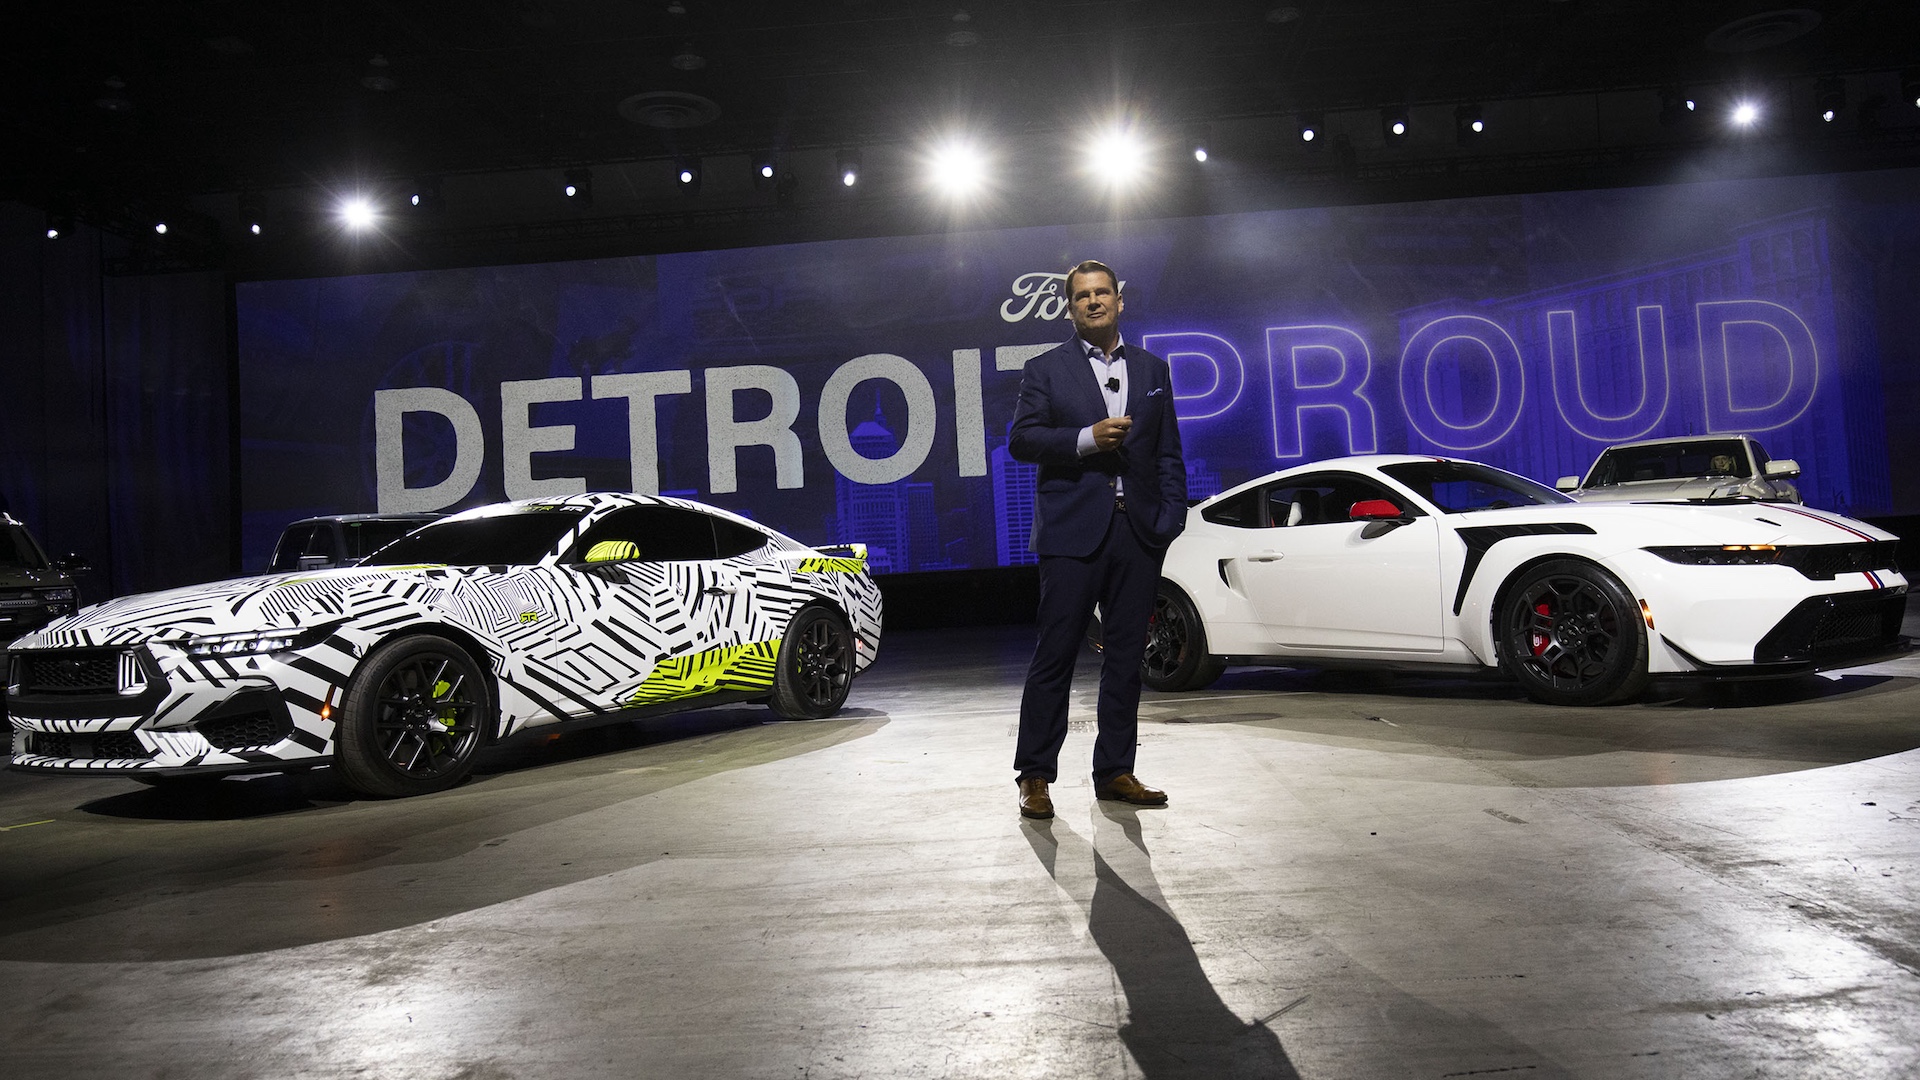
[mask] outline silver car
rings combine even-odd
[[[1756,440],[1746,435],[1707,435],[1644,440],[1610,446],[1600,454],[1585,477],[1560,476],[1555,487],[1583,501],[1696,501],[1730,499],[1801,503],[1802,497],[1790,480],[1800,474],[1799,464],[1791,459],[1771,459]]]

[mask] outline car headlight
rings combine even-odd
[[[287,628],[193,637],[177,643],[177,647],[190,656],[205,658],[266,654],[303,648],[322,640],[337,624],[307,628]]]
[[[54,588],[46,588],[40,590],[43,599],[49,602],[63,602],[70,603],[74,600],[75,592],[72,587],[58,587]]]
[[[1779,548],[1769,544],[1749,545],[1679,546],[1664,546],[1648,547],[1643,549],[1669,562],[1687,565],[1722,566],[1747,565],[1769,565],[1779,562],[1782,554]]]

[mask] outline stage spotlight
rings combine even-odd
[[[978,194],[986,184],[989,168],[988,160],[975,144],[965,139],[953,138],[934,146],[926,155],[926,175],[929,185],[947,197],[958,199]]]
[[[373,225],[377,216],[371,201],[361,195],[345,199],[340,205],[339,211],[342,222],[355,231],[367,229]]]
[[[756,185],[765,185],[774,181],[777,174],[775,163],[771,154],[759,155],[753,159],[753,166],[754,181]]]
[[[167,223],[163,221],[155,223],[154,228],[155,233],[163,236],[167,234],[169,230]]]
[[[1840,78],[1822,78],[1815,83],[1815,110],[1822,122],[1832,124],[1847,106],[1847,95],[1845,81]]]
[[[1739,100],[1733,107],[1729,115],[1730,122],[1738,128],[1749,129],[1757,125],[1761,117],[1761,110],[1757,104],[1749,100]]]
[[[593,181],[591,168],[580,167],[566,170],[563,177],[562,192],[566,198],[583,207],[590,207],[593,203]]]
[[[1406,138],[1410,130],[1410,118],[1408,108],[1404,105],[1387,106],[1381,110],[1381,126],[1384,140],[1390,143]]]
[[[843,187],[850,189],[855,187],[861,179],[861,164],[859,151],[844,148],[837,155],[838,176]]]
[[[65,235],[71,234],[73,230],[73,215],[68,211],[63,209],[49,210],[46,216],[46,239],[55,241]]]
[[[1662,91],[1659,121],[1665,127],[1681,127],[1690,123],[1697,111],[1697,101],[1679,90],[1671,89]]]
[[[239,220],[243,229],[252,236],[260,236],[263,232],[262,222],[265,216],[265,209],[263,200],[259,194],[252,192],[243,192],[239,197],[237,205]]]
[[[677,160],[675,175],[684,192],[689,195],[696,194],[700,188],[702,177],[701,160],[697,157],[688,157]]]
[[[1088,146],[1085,167],[1090,174],[1115,187],[1124,186],[1140,178],[1148,165],[1147,149],[1142,140],[1128,127],[1117,125],[1098,134]]]
[[[418,179],[409,198],[409,205],[423,213],[436,213],[444,209],[440,178],[434,176],[429,176]]]
[[[1905,100],[1920,108],[1920,70],[1904,72],[1902,79],[1902,95]]]
[[[1478,103],[1460,105],[1455,109],[1456,140],[1463,145],[1474,143],[1486,131],[1481,107]]]
[[[1324,128],[1324,120],[1322,114],[1316,112],[1299,114],[1297,118],[1297,125],[1298,137],[1303,143],[1314,144],[1320,137]]]

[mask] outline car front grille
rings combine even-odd
[[[224,751],[272,746],[283,741],[292,734],[293,728],[290,718],[283,713],[277,717],[269,708],[200,721],[195,728],[210,745]]]
[[[1905,611],[1906,589],[1897,589],[1814,597],[1800,603],[1762,638],[1755,650],[1755,663],[1824,662],[1865,654],[1896,644]]]
[[[132,732],[89,733],[31,732],[26,734],[26,751],[31,754],[68,759],[142,759],[152,757],[153,752],[142,746]]]
[[[1798,545],[1781,548],[1779,561],[1796,569],[1811,580],[1832,580],[1841,574],[1878,571],[1897,571],[1898,540],[1848,544],[1826,545]]]
[[[126,652],[116,649],[87,649],[89,650],[25,651],[14,654],[19,691],[22,695],[39,694],[96,694],[117,692],[120,687],[121,658]]]
[[[22,697],[45,695],[74,697],[87,695],[136,694],[148,689],[158,675],[139,649],[111,648],[24,650],[12,654],[9,682]]]

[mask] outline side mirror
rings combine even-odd
[[[1373,539],[1412,521],[1405,511],[1390,500],[1372,499],[1353,503],[1348,512],[1348,519],[1367,522],[1361,533],[1361,539]]]
[[[1348,515],[1351,520],[1390,520],[1399,519],[1405,516],[1402,509],[1389,500],[1381,499],[1372,499],[1353,503]]]
[[[88,561],[78,553],[68,553],[64,558],[51,561],[54,567],[64,573],[88,572],[93,569]]]
[[[589,564],[595,564],[633,560],[640,558],[640,550],[637,544],[630,541],[616,540],[606,540],[595,543],[586,553],[584,561]]]
[[[326,555],[303,555],[297,558],[296,569],[300,572],[314,571],[327,568],[332,565],[332,559]]]
[[[1555,483],[1555,489],[1564,492],[1571,492],[1577,490],[1580,484],[1580,477],[1573,475],[1559,477]]]
[[[1775,459],[1768,462],[1764,469],[1764,475],[1768,478],[1788,479],[1800,476],[1801,470],[1795,459]]]

